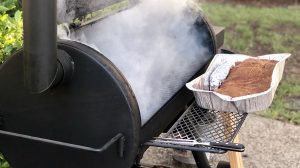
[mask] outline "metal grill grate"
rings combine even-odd
[[[199,142],[197,143],[224,142],[231,142],[235,137],[247,116],[247,113],[237,113],[223,112],[211,110],[204,109],[200,108],[195,101],[183,114],[167,133],[163,134],[159,137],[149,141],[143,144],[147,146],[152,146],[185,150],[214,153],[224,153],[228,150],[221,149],[210,146],[193,145],[193,142],[188,142],[183,140],[191,140]]]
[[[189,107],[189,108],[167,133],[165,137],[176,139],[184,139],[195,140],[199,142],[228,142],[232,141],[238,132],[241,126],[247,115],[247,113],[232,113],[216,111],[203,109],[199,107],[195,102],[194,104]]]

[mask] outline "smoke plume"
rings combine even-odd
[[[144,124],[189,80],[208,60],[208,50],[202,46],[203,34],[197,30],[194,24],[199,15],[189,8],[187,0],[143,0],[136,6],[113,15],[92,25],[87,26],[71,34],[71,39],[90,45],[112,61],[127,79],[133,90],[137,99],[140,109],[142,124]]]

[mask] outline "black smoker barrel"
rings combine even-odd
[[[176,91],[172,95],[143,125],[141,121],[142,113],[134,90],[121,66],[114,63],[110,57],[105,55],[85,44],[69,40],[61,40],[57,42],[56,35],[56,0],[23,0],[24,28],[24,49],[13,54],[0,68],[0,151],[14,168],[77,168],[81,167],[96,168],[102,167],[125,168],[133,166],[144,151],[143,144],[173,125],[183,112],[194,100],[192,93],[185,88],[184,84]],[[199,59],[205,58],[202,66],[196,67],[194,72],[183,83],[204,72],[206,66],[216,53],[218,44],[215,39],[215,34],[205,18],[200,15],[193,25],[196,37],[201,35],[202,39],[196,40],[205,50],[204,55],[199,55]],[[69,8],[78,10],[76,14],[81,16],[81,12],[86,10],[81,6],[87,3],[83,0],[66,0],[66,4],[77,4]],[[88,0],[94,5],[102,8],[107,1],[109,6],[114,2],[120,2],[120,0],[103,1],[97,0]],[[155,73],[160,71],[154,67]],[[185,55],[180,55],[181,61]],[[131,64],[124,67],[133,67]],[[91,9],[90,5],[86,9]]]

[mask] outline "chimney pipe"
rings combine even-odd
[[[54,83],[58,69],[57,64],[57,27],[56,23],[57,15],[56,13],[57,9],[57,0],[23,0],[22,4],[23,12],[24,38],[24,62],[25,80],[25,84],[29,91],[33,93],[41,93],[45,91],[51,87]]]

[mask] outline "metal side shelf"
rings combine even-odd
[[[178,149],[196,151],[206,152],[213,153],[225,153],[228,151],[236,151],[241,152],[244,150],[244,146],[241,144],[233,144],[232,142],[235,137],[240,129],[243,123],[247,116],[247,113],[237,113],[223,112],[211,110],[203,109],[201,108],[194,102],[183,114],[167,133],[163,134],[155,139],[145,143],[146,146],[152,146]]]

